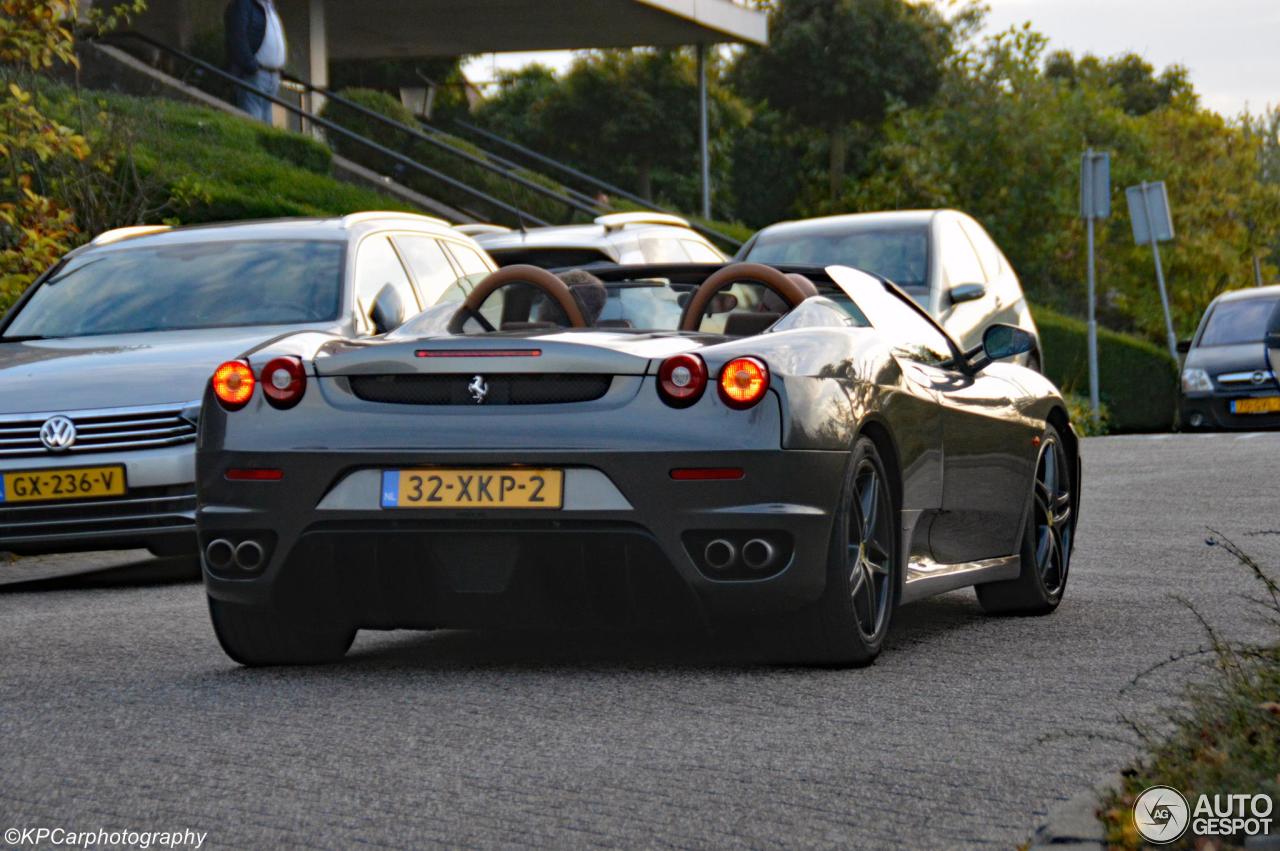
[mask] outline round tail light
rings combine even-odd
[[[242,360],[235,360],[222,363],[215,371],[212,378],[212,385],[215,395],[224,409],[230,411],[235,411],[244,407],[252,398],[255,382],[253,373],[248,363]]]
[[[702,395],[706,388],[708,376],[705,362],[696,354],[679,354],[666,359],[661,365],[658,372],[658,388],[660,397],[669,405],[682,408],[694,404]]]
[[[734,359],[725,364],[721,370],[718,383],[720,396],[723,402],[731,408],[740,409],[749,408],[761,400],[768,389],[770,380],[768,368],[764,362],[754,357],[743,357]]]
[[[304,367],[300,359],[296,357],[277,357],[268,362],[261,372],[261,381],[264,395],[272,406],[281,409],[291,408],[299,402],[305,392],[306,384],[306,375]]]

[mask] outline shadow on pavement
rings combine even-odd
[[[196,581],[200,579],[199,559],[192,557],[157,558],[144,551],[120,552],[86,553],[24,558],[0,562],[0,594],[154,585]]]
[[[454,672],[463,670],[522,671],[557,669],[690,669],[727,667],[813,670],[809,668],[768,663],[755,637],[746,629],[723,629],[711,634],[691,632],[553,630],[520,632],[448,630],[428,632],[400,631],[389,632],[363,631],[343,661],[335,665],[311,670],[309,676],[327,670],[339,674],[414,671]],[[985,619],[971,593],[960,592],[907,606],[898,611],[884,650],[889,654],[922,642],[932,642],[950,632]]]

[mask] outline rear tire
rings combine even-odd
[[[341,659],[353,643],[356,630],[345,624],[334,625],[302,624],[289,620],[270,608],[249,606],[221,601],[210,597],[208,601],[213,628],[220,644],[226,654],[239,664],[251,667],[282,665],[302,665],[321,664]]]
[[[861,667],[873,663],[879,654],[899,599],[899,516],[888,474],[873,440],[862,436],[854,446],[835,518],[828,556],[826,586],[820,599],[777,624],[757,630],[770,658],[780,662],[841,667]]]
[[[987,614],[1046,615],[1057,609],[1065,590],[1074,539],[1076,501],[1068,459],[1061,437],[1054,426],[1048,424],[1043,435],[1020,548],[1021,571],[1016,579],[979,585],[975,588],[980,605]]]

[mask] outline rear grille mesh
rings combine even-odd
[[[194,441],[197,429],[196,424],[182,416],[183,407],[172,406],[78,412],[74,411],[64,413],[75,425],[75,442],[69,449],[61,451],[58,455],[114,450],[143,449],[176,445]],[[52,414],[7,416],[0,418],[0,457],[52,455],[40,439],[41,427]]]
[[[484,395],[480,402],[471,388],[477,376],[467,374],[452,375],[404,375],[354,376],[349,379],[353,393],[362,400],[383,403],[429,405],[520,405],[576,403],[596,400],[604,396],[610,388],[613,376],[597,374],[500,374],[483,377]]]

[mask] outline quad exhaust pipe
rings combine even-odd
[[[237,545],[226,539],[219,538],[209,543],[205,550],[205,559],[208,566],[215,570],[225,570],[233,565],[245,571],[255,571],[262,567],[265,559],[265,551],[259,543],[253,540],[245,540]]]
[[[707,566],[715,570],[725,570],[731,567],[737,558],[737,549],[733,543],[723,538],[719,538],[711,541],[705,546],[703,556]]]
[[[261,567],[264,559],[264,551],[260,544],[252,540],[245,540],[237,546],[234,553],[234,559],[237,566],[246,571],[254,571]]]
[[[207,545],[205,552],[206,563],[210,568],[218,570],[224,569],[230,566],[234,560],[235,549],[231,542],[225,539],[216,539]]]
[[[746,542],[742,549],[742,560],[747,567],[753,570],[764,570],[773,565],[776,557],[775,547],[767,540],[760,538],[755,538]]]

